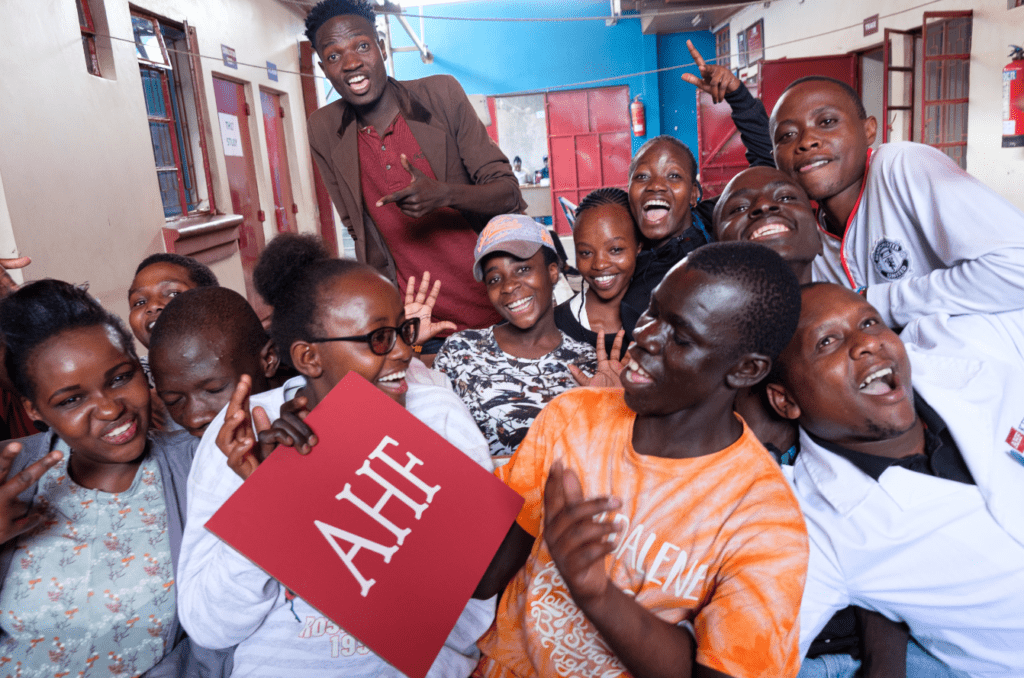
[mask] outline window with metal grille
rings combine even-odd
[[[83,45],[85,60],[88,72],[97,76],[101,75],[96,46],[96,31],[88,2],[88,0],[76,0],[77,10]]]
[[[729,25],[727,25],[715,33],[716,55],[716,64],[731,67],[730,57],[731,51],[731,47],[730,40],[731,38]]]
[[[187,27],[178,27],[154,17],[132,13],[132,24],[149,125],[161,199],[165,217],[169,219],[213,210],[205,140],[202,136],[202,96],[194,54]],[[203,172],[197,171],[196,157],[201,160]]]
[[[924,16],[923,35],[923,87],[921,141],[942,150],[966,170],[966,158],[972,16],[970,12],[926,12]]]

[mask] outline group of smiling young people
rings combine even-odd
[[[304,418],[349,371],[361,375],[487,470],[492,470],[527,501],[430,671],[430,676],[854,676],[999,676],[1024,674],[1024,492],[1024,355],[1023,215],[936,150],[914,144],[889,144],[871,152],[876,127],[850,88],[825,78],[803,79],[787,88],[770,119],[726,69],[702,65],[701,87],[733,104],[751,163],[717,198],[703,200],[691,151],[672,137],[653,138],[632,158],[628,190],[600,189],[580,202],[573,236],[584,291],[558,306],[552,297],[560,266],[550,233],[521,214],[498,215],[478,235],[471,266],[502,322],[449,335],[429,369],[413,348],[455,327],[431,318],[440,290],[425,271],[404,290],[366,264],[332,257],[314,237],[281,235],[269,244],[254,273],[256,288],[273,310],[268,334],[247,302],[194,260],[161,254],[142,262],[129,289],[131,331],[150,352],[144,367],[125,326],[79,287],[50,279],[24,285],[0,303],[8,382],[43,433],[6,444],[0,456],[0,670],[16,675],[388,676],[401,674],[328,619],[309,632],[322,615],[203,527],[206,521],[278,445],[316,455],[317,437]]]

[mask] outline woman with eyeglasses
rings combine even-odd
[[[284,234],[270,242],[253,273],[257,290],[274,307],[270,331],[283,359],[300,374],[278,388],[248,398],[245,376],[230,403],[209,426],[200,443],[189,481],[188,527],[184,534],[178,577],[180,619],[194,641],[210,649],[236,646],[233,676],[266,675],[290,677],[349,675],[400,676],[396,670],[354,639],[206,529],[204,525],[276,445],[299,446],[306,453],[315,454],[316,435],[301,421],[348,372],[355,371],[489,471],[492,467],[485,442],[463,404],[451,390],[422,380],[407,380],[421,318],[407,318],[403,300],[395,286],[369,266],[349,260],[331,258],[315,237]],[[495,607],[492,601],[470,601],[428,676],[469,676],[479,656],[474,643],[491,624]],[[311,621],[321,633],[307,632]],[[335,425],[345,427],[351,424],[341,419]],[[258,444],[252,426],[260,432]]]

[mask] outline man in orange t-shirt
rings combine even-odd
[[[778,254],[753,243],[722,243],[699,249],[671,271],[655,291],[648,311],[641,317],[622,378],[624,390],[576,389],[556,398],[543,410],[509,464],[497,473],[527,501],[475,594],[482,598],[504,590],[495,624],[479,643],[483,656],[476,674],[490,678],[541,676],[731,676],[735,678],[796,676],[799,666],[797,618],[807,565],[807,536],[798,503],[774,460],[732,409],[736,390],[760,382],[792,335],[798,319],[800,295],[798,281]]]

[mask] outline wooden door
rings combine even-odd
[[[231,198],[232,212],[243,216],[243,221],[239,228],[239,244],[247,297],[262,319],[268,310],[255,290],[252,280],[252,272],[265,244],[262,221],[264,216],[260,208],[250,131],[249,116],[251,112],[245,98],[244,85],[216,76],[212,76]]]
[[[297,228],[295,215],[298,210],[293,198],[283,120],[285,116],[280,94],[261,90],[260,94],[269,164],[271,172],[271,183],[275,207],[275,221],[278,233],[288,232],[297,233]]]

